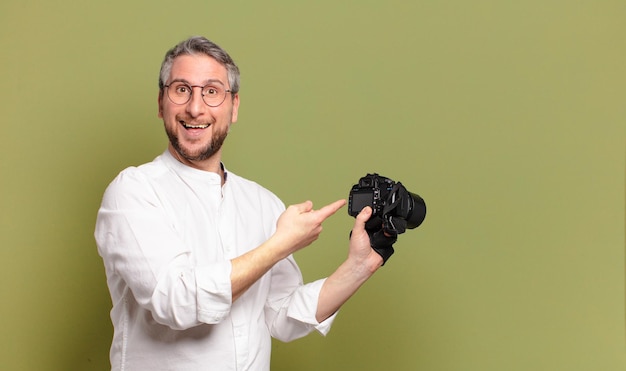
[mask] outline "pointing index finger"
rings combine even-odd
[[[318,213],[322,215],[324,219],[325,219],[332,215],[347,203],[345,199],[340,199],[317,210]]]

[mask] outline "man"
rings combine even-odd
[[[322,222],[345,204],[343,199],[315,210],[309,201],[286,208],[277,197],[257,184],[228,171],[222,163],[222,145],[232,124],[236,122],[239,108],[239,70],[228,54],[218,46],[203,37],[194,37],[180,43],[167,53],[161,67],[158,100],[158,116],[162,118],[169,141],[167,150],[150,163],[123,170],[107,188],[97,218],[95,235],[99,252],[103,259],[113,304],[111,316],[115,331],[110,354],[112,370],[268,370],[270,364],[271,336],[287,342],[316,330],[326,335],[338,309],[382,264],[382,257],[372,250],[364,226],[373,211],[367,206],[356,218],[350,241],[348,257],[329,278],[305,284],[292,254],[312,243],[321,234]]]

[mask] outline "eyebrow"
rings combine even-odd
[[[221,80],[217,79],[209,79],[205,80],[202,86],[204,86],[208,85],[212,83],[217,83],[223,86],[225,86],[225,85]],[[171,84],[175,82],[182,82],[189,85],[194,85],[189,81],[185,79],[179,78],[178,79],[174,79],[168,84]]]

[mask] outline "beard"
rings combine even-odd
[[[166,127],[166,132],[172,146],[181,157],[189,161],[202,161],[211,157],[220,150],[228,134],[228,129],[222,130],[218,132],[214,132],[209,142],[204,147],[194,151],[191,151],[181,146],[178,136]]]

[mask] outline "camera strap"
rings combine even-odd
[[[393,243],[397,242],[397,235],[391,236],[385,235],[384,229],[380,229],[376,231],[367,230],[370,240],[370,244],[373,250],[380,255],[383,259],[383,266],[389,258],[394,252]]]
[[[376,229],[367,228],[365,229],[368,234],[371,248],[383,258],[383,266],[389,258],[394,252],[393,244],[397,241],[397,234],[385,234],[387,233],[380,227]],[[352,230],[350,233],[350,238],[352,235]]]
[[[394,217],[388,215],[394,215],[391,212],[399,206],[402,199],[408,197],[408,192],[404,186],[399,182],[397,182],[390,191],[386,201],[382,212],[383,218],[383,229],[387,234],[396,236],[405,232],[407,225],[407,221],[403,218]]]

